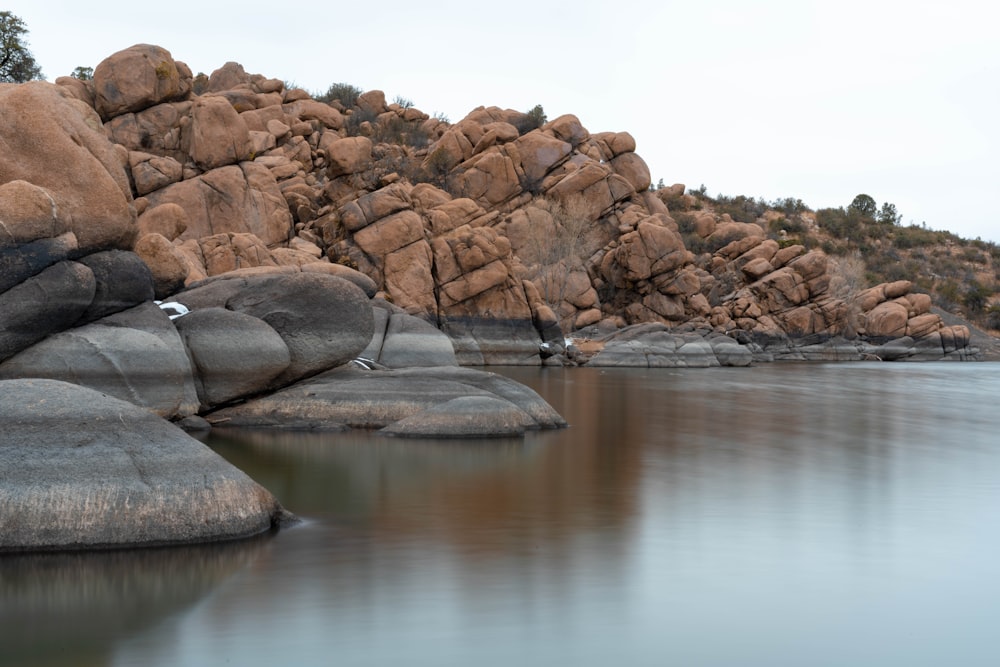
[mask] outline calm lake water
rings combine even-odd
[[[499,441],[401,441],[371,435],[214,432],[210,445],[269,489],[306,523],[273,536],[225,545],[98,554],[0,558],[0,663],[39,665],[203,665],[733,666],[1000,665],[1000,363],[868,364],[770,364],[747,369],[496,369],[534,387],[573,424],[570,429]]]

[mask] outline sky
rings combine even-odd
[[[549,119],[574,113],[590,132],[628,131],[657,183],[705,186],[709,194],[801,199],[813,209],[846,206],[860,192],[895,205],[905,223],[1000,243],[1000,166],[1000,41],[994,34],[1000,13],[983,0],[838,0],[708,1],[638,0],[556,2],[511,0],[499,3],[376,1],[296,3],[173,0],[161,3],[26,0],[3,5],[27,24],[29,47],[48,80],[71,73],[78,66],[94,67],[109,55],[137,43],[159,44],[197,73],[208,73],[233,60],[250,72],[285,80],[316,94],[339,82],[411,100],[418,109],[457,121],[479,105],[525,110],[541,103]]]

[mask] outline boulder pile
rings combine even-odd
[[[898,327],[898,309],[887,305],[868,317],[869,295],[860,300],[830,294],[830,271],[824,253],[768,238],[764,226],[702,212],[697,217],[698,248],[687,248],[672,209],[684,186],[650,190],[650,173],[628,132],[591,133],[571,114],[545,122],[538,115],[481,106],[453,125],[406,105],[387,103],[382,91],[367,91],[353,100],[324,102],[230,62],[198,78],[161,46],[137,45],[109,57],[96,68],[93,81],[59,78],[65,104],[87,105],[91,125],[101,128],[112,144],[101,149],[120,189],[126,185],[138,217],[131,247],[151,269],[157,298],[167,298],[186,285],[246,267],[289,267],[341,275],[353,269],[378,296],[449,335],[459,364],[582,363],[588,359],[566,354],[564,337],[600,324],[601,331],[658,323],[686,336],[699,335],[709,344],[721,334],[748,345],[754,359],[781,358],[828,340],[850,340],[859,351],[887,336],[909,336],[916,342],[941,331],[941,356],[968,355],[968,330],[946,326],[921,307],[922,296],[890,285],[871,288],[916,301],[912,327]],[[725,353],[719,363],[743,360]],[[937,348],[923,341],[924,357]]]

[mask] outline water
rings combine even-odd
[[[42,665],[680,665],[685,666],[994,665],[1000,608],[1000,413],[1000,365],[996,364],[775,364],[746,369],[503,369],[505,373],[536,388],[572,423],[571,429],[500,441],[399,441],[362,434],[214,433],[209,444],[275,493],[305,524],[273,536],[227,545],[99,554],[1,558],[0,563],[0,663]]]

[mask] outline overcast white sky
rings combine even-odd
[[[229,60],[239,62],[250,72],[291,81],[315,93],[338,81],[407,98],[426,113],[444,113],[454,122],[479,105],[526,110],[541,103],[549,118],[573,112],[591,132],[629,131],[657,181],[707,187],[709,193],[774,198],[796,196],[814,208],[847,205],[858,192],[895,204],[905,221],[1000,243],[1000,121],[1000,39],[995,35],[1000,13],[984,0],[838,0],[708,1],[638,0],[557,2],[509,0],[500,3],[371,1],[298,3],[169,0],[163,3],[20,0],[3,5],[28,24],[30,48],[49,80],[98,63],[111,54],[139,42],[162,45],[194,71],[209,73]]]

